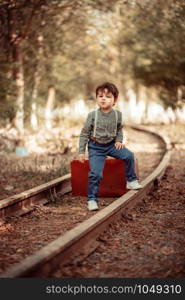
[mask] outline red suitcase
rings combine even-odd
[[[103,173],[103,178],[101,182],[98,196],[103,197],[114,197],[123,195],[127,192],[126,187],[125,168],[125,164],[122,160],[114,159],[106,159],[104,168]],[[88,179],[89,165],[89,161],[87,160],[83,163],[77,160],[73,160],[71,163],[71,172],[72,192],[73,196],[87,196]]]

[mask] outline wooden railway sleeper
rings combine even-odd
[[[57,194],[55,185],[53,188],[52,186],[49,190],[48,197],[51,202],[55,202],[60,200],[60,199]]]

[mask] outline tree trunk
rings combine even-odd
[[[31,115],[30,117],[31,127],[33,130],[37,130],[38,129],[38,125],[37,114],[36,115],[37,109],[37,102],[38,92],[38,88],[40,81],[40,77],[38,69],[38,66],[37,66],[33,76],[34,84],[32,92],[31,101]]]
[[[49,86],[48,93],[48,97],[45,110],[45,126],[48,130],[52,129],[52,118],[51,113],[54,105],[55,97],[55,90],[54,86]]]
[[[15,122],[15,126],[19,132],[19,133],[23,134],[24,132],[24,82],[23,63],[22,54],[20,45],[16,44],[14,44],[13,47],[13,70],[15,83],[16,93],[16,113],[14,121]]]
[[[38,88],[40,83],[41,77],[40,72],[41,64],[41,60],[43,53],[43,38],[40,34],[37,39],[38,43],[38,51],[37,64],[36,69],[34,73],[34,84],[32,92],[31,103],[31,118],[30,116],[31,127],[32,129],[37,130],[38,128],[38,121],[36,111],[37,113],[37,104],[38,92]]]
[[[14,120],[14,124],[20,134],[24,134],[24,87],[25,83],[24,82],[23,61],[23,55],[21,47],[21,39],[16,29],[17,27],[17,21],[16,10],[10,7],[7,11],[7,19],[8,27],[9,41],[11,46],[12,66],[12,74],[15,85],[15,89],[16,99],[15,98],[16,111]]]

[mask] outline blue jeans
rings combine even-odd
[[[135,171],[135,166],[134,155],[131,151],[126,148],[119,149],[119,150],[115,148],[115,141],[113,141],[107,144],[99,144],[95,142],[90,140],[88,143],[88,148],[90,168],[90,171],[88,175],[88,201],[93,200],[98,201],[97,196],[100,184],[100,182],[102,178],[104,165],[106,157],[106,156],[110,156],[125,161],[126,177],[127,181],[131,182],[132,181],[137,180],[137,177]]]

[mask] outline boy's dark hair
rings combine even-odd
[[[104,91],[106,88],[108,91],[108,92],[112,93],[114,97],[115,100],[117,100],[119,93],[118,89],[117,88],[113,83],[106,82],[104,83],[103,84],[98,86],[96,89],[96,98],[97,96],[99,91]]]

